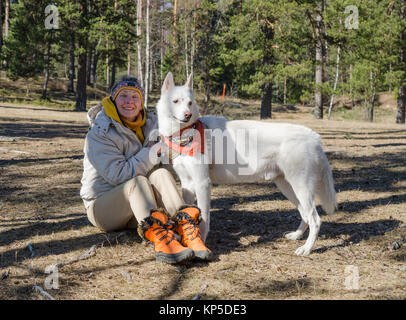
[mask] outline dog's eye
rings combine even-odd
[[[177,99],[172,102],[176,104],[179,102],[179,99]]]
[[[192,101],[189,101],[188,105],[191,106],[192,106]]]

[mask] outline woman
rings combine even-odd
[[[84,170],[82,180],[81,196],[85,205],[89,221],[95,226],[104,231],[110,231],[137,227],[141,236],[154,243],[157,261],[176,263],[196,257],[205,260],[212,259],[212,252],[203,244],[198,225],[200,221],[200,211],[197,207],[186,205],[177,190],[174,178],[166,169],[157,167],[159,161],[160,145],[156,143],[157,137],[157,116],[145,109],[143,90],[135,77],[125,76],[111,89],[111,96],[104,98],[99,105],[89,110],[88,117],[91,127],[86,136],[84,148]],[[175,237],[174,230],[181,236],[180,243]]]

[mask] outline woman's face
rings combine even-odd
[[[134,121],[138,115],[141,110],[142,110],[141,99],[138,93],[134,90],[125,89],[120,92],[115,100],[118,112],[121,118],[123,118],[128,121]]]

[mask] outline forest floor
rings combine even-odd
[[[206,244],[216,255],[211,263],[191,262],[181,265],[156,263],[152,245],[145,245],[134,230],[104,233],[89,224],[79,194],[83,155],[83,144],[88,126],[85,113],[47,106],[4,101],[0,105],[0,299],[47,299],[32,287],[41,287],[56,299],[191,299],[200,292],[203,299],[406,299],[406,126],[394,124],[395,112],[393,101],[376,109],[376,122],[372,123],[357,120],[346,108],[337,109],[330,120],[314,120],[308,106],[275,106],[272,122],[288,122],[306,125],[321,135],[325,151],[333,170],[339,210],[332,216],[322,215],[321,231],[312,253],[306,257],[295,256],[294,252],[305,240],[292,241],[284,238],[284,234],[297,228],[301,218],[294,206],[271,184],[214,185],[212,192],[211,230]],[[236,118],[257,118],[259,102],[226,99],[214,112]],[[57,278],[54,270],[46,269],[59,262]]]

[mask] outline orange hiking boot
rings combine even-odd
[[[183,246],[176,240],[174,232],[170,229],[174,228],[169,221],[169,218],[167,214],[164,210],[152,210],[151,215],[141,222],[138,229],[139,234],[153,243],[155,248],[156,256],[156,261],[164,262],[172,264],[181,262],[193,258],[194,254],[192,250]]]
[[[182,206],[175,215],[174,218],[177,224],[176,229],[177,233],[182,237],[181,243],[185,246],[192,249],[196,258],[203,260],[212,260],[213,254],[205,245],[201,238],[200,230],[198,226],[201,221],[200,209],[194,206]]]

